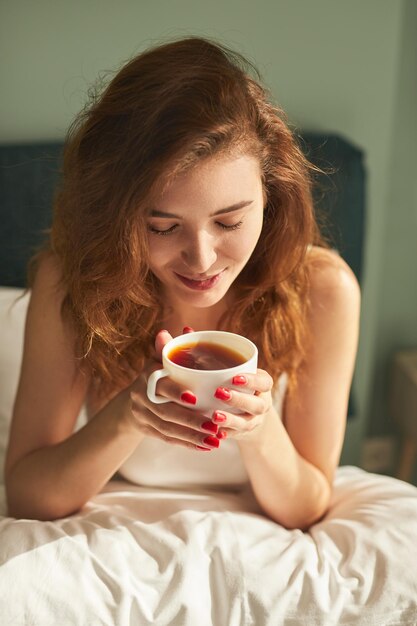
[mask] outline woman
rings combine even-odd
[[[311,190],[311,165],[306,161],[287,125],[282,111],[271,103],[242,57],[206,39],[188,38],[154,48],[129,61],[71,127],[65,149],[62,183],[56,198],[54,218],[48,246],[35,259],[21,376],[16,399],[6,466],[8,507],[11,516],[45,519],[61,518],[78,510],[133,458],[143,465],[147,440],[160,443],[158,461],[174,449],[178,463],[192,455],[195,467],[210,457],[213,468],[221,458],[223,447],[233,442],[259,505],[270,518],[289,528],[305,528],[322,517],[328,508],[334,472],[339,460],[358,337],[360,295],[357,281],[348,266],[322,242],[314,217]],[[169,379],[160,380],[157,391],[171,402],[155,405],[145,395],[149,373],[160,367],[161,351],[167,340],[191,328],[196,330],[221,328],[245,335],[258,344],[260,360],[256,375],[242,375],[215,392],[224,402],[224,411],[214,412],[210,421],[197,415],[193,393]],[[76,418],[84,403],[89,408],[89,422],[74,433]],[[281,393],[288,381],[283,407],[273,401],[273,394]],[[227,462],[222,467],[227,485]]]

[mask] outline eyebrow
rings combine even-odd
[[[209,216],[212,217],[222,214],[228,213],[248,206],[253,203],[253,200],[246,201],[242,201],[233,205],[220,209]],[[181,216],[171,213],[163,211],[157,209],[153,209],[150,214],[150,217],[165,218],[172,218],[181,219]]]

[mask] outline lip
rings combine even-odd
[[[223,269],[221,272],[210,277],[203,279],[191,279],[184,276],[175,272],[174,273],[183,284],[189,288],[195,290],[199,291],[203,291],[208,290],[214,287],[218,283],[224,271]]]

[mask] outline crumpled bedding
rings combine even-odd
[[[370,474],[354,467],[341,467],[337,472],[332,502],[328,514],[307,532],[286,529],[264,516],[258,507],[249,486],[239,492],[213,491],[206,489],[185,490],[142,487],[120,480],[112,481],[77,514],[51,523],[5,517],[4,491],[1,496],[0,541],[0,626],[98,626],[102,625],[213,626],[294,626],[307,625],[416,626],[417,620],[417,488],[389,477]]]

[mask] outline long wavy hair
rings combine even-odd
[[[47,248],[59,258],[66,294],[61,311],[71,322],[78,338],[77,352],[82,364],[90,372],[99,392],[108,394],[129,384],[152,351],[155,334],[164,315],[158,281],[149,268],[146,218],[150,197],[181,172],[214,155],[244,153],[259,158],[266,201],[262,232],[251,258],[234,283],[236,296],[235,305],[221,319],[218,327],[245,335],[258,344],[261,364],[276,380],[281,372],[287,371],[291,385],[296,383],[296,371],[303,359],[307,336],[305,323],[308,298],[308,276],[306,254],[309,244],[324,245],[314,215],[312,196],[312,172],[317,169],[307,161],[290,129],[284,113],[261,84],[256,68],[239,54],[212,40],[190,37],[157,46],[133,58],[91,100],[70,127],[64,149],[62,181],[55,198],[53,223]]]

